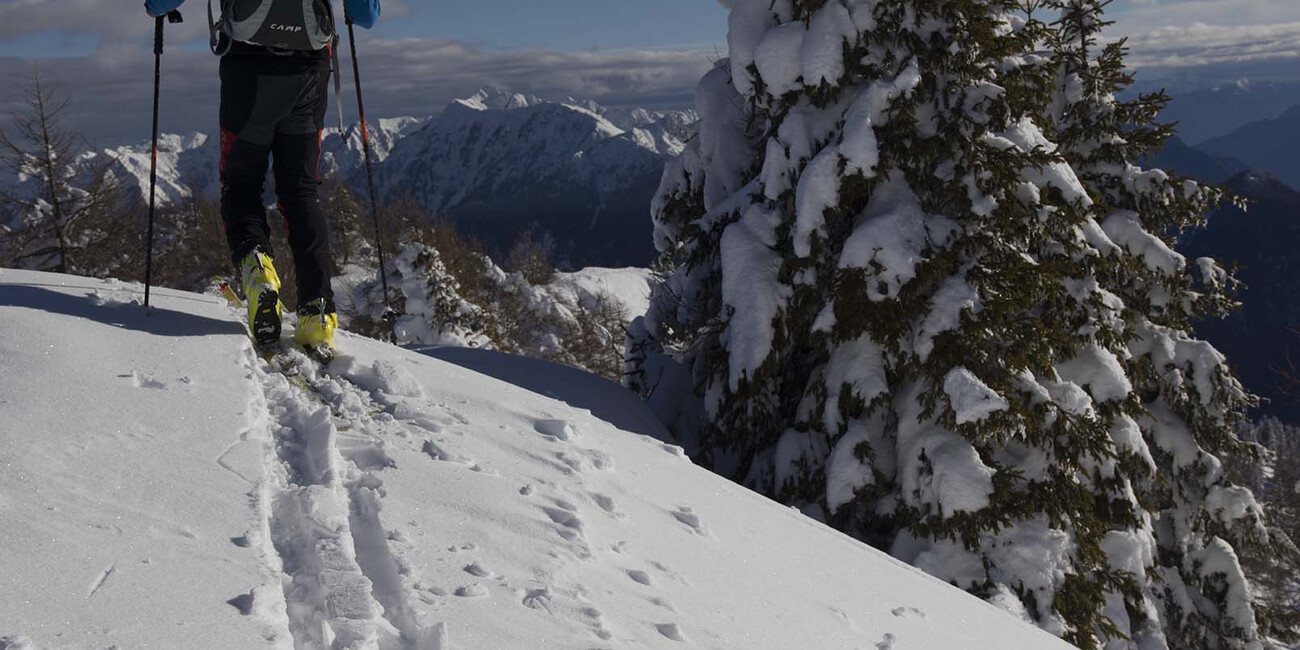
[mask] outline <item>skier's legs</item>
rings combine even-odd
[[[255,144],[229,135],[223,130],[222,136],[221,193],[221,212],[232,257],[236,264],[256,248],[271,254],[270,233],[263,201],[263,184],[267,171],[270,146]]]
[[[286,224],[296,271],[299,307],[325,298],[331,312],[333,295],[330,283],[333,270],[327,221],[319,201],[319,181],[315,173],[319,154],[319,136],[315,133],[308,135],[277,135],[274,150],[274,169],[276,190],[280,209]]]
[[[270,233],[263,201],[263,186],[276,125],[293,104],[278,98],[274,86],[268,87],[251,58],[222,57],[220,65],[221,89],[220,105],[221,147],[220,175],[221,183],[221,211],[232,256],[236,265],[255,248],[271,253]]]
[[[325,299],[325,311],[333,313],[333,294],[330,283],[333,269],[327,222],[319,201],[319,176],[320,139],[327,105],[329,73],[327,69],[309,74],[292,113],[278,124],[273,146],[275,185],[280,209],[286,223],[296,271],[299,308]]]

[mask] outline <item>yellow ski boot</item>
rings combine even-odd
[[[253,250],[240,264],[241,276],[246,299],[249,330],[255,344],[260,348],[272,347],[279,343],[282,329],[282,307],[279,297],[281,282],[275,269],[272,258],[261,250]]]
[[[338,316],[325,299],[318,299],[298,308],[298,325],[294,337],[295,343],[322,360],[327,360],[333,357],[335,352],[334,339],[338,326]]]

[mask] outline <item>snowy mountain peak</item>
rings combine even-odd
[[[534,96],[511,92],[495,86],[485,86],[469,97],[454,100],[452,105],[460,105],[477,111],[500,110],[511,110],[530,107],[544,102],[544,100]]]

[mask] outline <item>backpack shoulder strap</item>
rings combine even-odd
[[[218,56],[222,56],[228,52],[232,44],[232,40],[223,33],[222,24],[227,18],[227,4],[226,0],[222,0],[222,10],[220,19],[215,18],[212,4],[212,0],[208,0],[208,19],[210,35],[210,48],[213,53]]]
[[[343,101],[341,91],[341,72],[339,58],[340,37],[336,32],[332,39],[331,48],[332,70],[334,86],[334,92],[336,100],[336,109],[339,122],[339,133],[340,137],[346,137],[344,132]]]

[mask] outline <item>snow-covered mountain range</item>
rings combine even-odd
[[[691,464],[640,400],[610,382],[550,364],[479,350],[447,348],[408,350],[345,334],[344,355],[322,370],[307,362],[292,380],[254,355],[237,314],[217,297],[157,289],[152,313],[141,309],[139,285],[25,271],[0,271],[0,649],[98,648],[451,650],[456,649],[697,648],[728,650],[959,648],[966,650],[1066,650],[1066,644],[998,609],[802,515]]]
[[[425,126],[399,141],[379,169],[380,194],[390,199],[410,197],[436,215],[448,217],[493,248],[506,249],[520,231],[530,228],[554,244],[559,258],[576,266],[591,265],[647,264],[653,257],[648,207],[666,161],[679,153],[692,132],[693,112],[652,113],[644,110],[610,111],[592,102],[546,102],[522,95],[486,90],[452,104]]]
[[[559,261],[578,267],[595,264],[608,266],[647,265],[653,258],[649,205],[666,160],[680,153],[694,131],[694,111],[652,111],[640,108],[608,108],[586,100],[550,101],[488,87],[469,97],[452,102],[436,116],[372,120],[370,135],[377,183],[382,200],[412,199],[438,217],[449,217],[497,251],[506,249],[525,228],[552,245]],[[188,196],[190,187],[214,198],[218,193],[219,139],[214,134],[164,135],[159,142],[159,198],[164,204]],[[322,141],[322,175],[341,178],[358,192],[366,188],[360,132],[353,124],[340,134],[338,127],[327,128]],[[87,152],[79,162],[86,170],[107,159],[113,174],[145,197],[149,189],[150,145],[143,143]],[[0,185],[22,195],[35,187],[29,178],[0,179]]]
[[[192,187],[210,197],[218,196],[220,189],[218,171],[220,154],[218,137],[214,134],[193,133],[187,136],[168,134],[160,135],[158,175],[159,200],[165,204],[188,196]],[[337,127],[327,127],[322,136],[321,172],[323,176],[340,175],[348,179],[363,166],[363,153],[359,129],[353,124],[341,133]],[[125,183],[138,188],[142,197],[147,197],[149,188],[150,145],[144,144],[118,146],[84,154],[83,161],[88,166],[107,157],[114,174]],[[370,129],[372,153],[377,161],[383,161],[398,141],[424,124],[428,118],[402,117],[398,118],[373,120]]]

